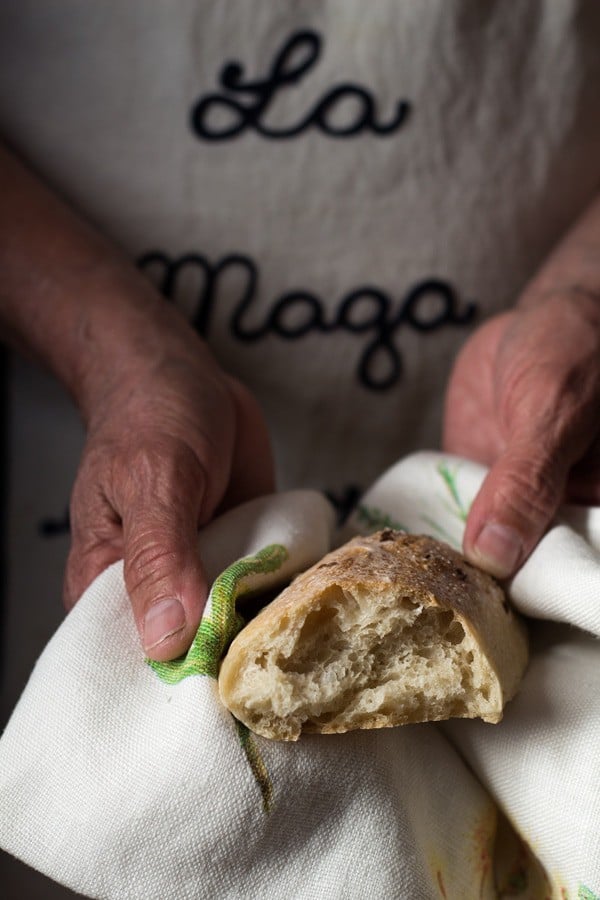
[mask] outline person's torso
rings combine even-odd
[[[282,486],[312,485],[341,495],[368,484],[387,464],[411,449],[437,445],[445,382],[456,351],[482,318],[510,304],[553,244],[590,198],[600,176],[600,117],[598,111],[600,10],[593,2],[501,3],[378,0],[369,5],[343,0],[274,4],[267,0],[181,0],[167,4],[105,2],[92,5],[64,0],[59,3],[24,2],[2,13],[5,46],[0,61],[0,125],[37,167],[101,228],[115,237],[211,343],[221,363],[255,390],[271,422]]]

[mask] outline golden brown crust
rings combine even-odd
[[[242,721],[247,711],[236,704],[236,686],[259,655],[276,646],[279,660],[298,653],[302,622],[327,608],[334,595],[338,604],[340,598],[366,594],[374,608],[380,604],[388,610],[391,596],[399,603],[419,604],[423,608],[451,611],[455,620],[460,622],[480,659],[476,664],[485,667],[497,698],[494,708],[488,708],[484,718],[495,722],[501,717],[503,704],[515,694],[526,663],[527,649],[524,629],[507,602],[502,589],[491,577],[475,568],[450,547],[430,537],[405,534],[387,529],[369,537],[357,537],[331,553],[298,577],[237,636],[223,664],[219,680],[219,688],[224,701]],[[371,716],[363,716],[358,727],[367,728],[420,720],[410,717],[411,713],[397,709],[386,716],[375,710]],[[346,731],[343,715],[328,721],[307,721],[302,724],[302,731]],[[270,718],[262,732],[277,737],[284,736]],[[246,723],[255,728],[255,720],[246,714]]]

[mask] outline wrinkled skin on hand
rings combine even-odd
[[[532,552],[563,501],[600,504],[600,298],[575,291],[540,300],[489,320],[468,341],[457,358],[447,391],[443,443],[445,450],[470,458],[491,467],[468,516],[463,549],[472,562],[502,578],[512,575]]]
[[[0,332],[3,339],[51,372],[72,396],[85,421],[88,436],[71,503],[72,545],[65,581],[65,604],[70,608],[93,579],[111,562],[125,558],[125,579],[144,647],[158,661],[183,654],[193,639],[206,597],[205,577],[196,550],[197,530],[221,509],[273,489],[272,464],[267,431],[260,411],[248,391],[221,371],[206,345],[132,264],[130,257],[75,211],[12,152],[0,142],[0,272]]]
[[[65,581],[65,605],[70,608],[89,584],[109,564],[124,557],[125,580],[145,653],[157,660],[168,660],[184,653],[195,635],[207,594],[207,584],[197,550],[197,529],[223,509],[274,489],[272,460],[266,427],[256,401],[243,386],[220,370],[205,345],[175,313],[162,311],[156,340],[151,347],[133,348],[122,376],[106,379],[106,387],[97,391],[87,414],[88,438],[71,498],[72,543]]]

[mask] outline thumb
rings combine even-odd
[[[199,502],[194,504],[192,496],[178,492],[162,503],[154,496],[139,496],[129,505],[123,519],[124,565],[125,584],[130,597],[133,612],[144,650],[148,656],[157,661],[167,661],[185,653],[194,638],[206,600],[207,584],[197,549],[198,511]]]
[[[499,578],[507,578],[513,575],[531,553],[552,520],[562,499],[569,470],[569,461],[562,455],[540,452],[540,444],[524,443],[510,445],[491,469],[484,481],[469,513],[463,544],[464,553],[472,563]]]

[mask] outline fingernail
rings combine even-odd
[[[484,526],[478,536],[473,548],[473,555],[479,566],[498,578],[505,578],[513,574],[521,557],[523,549],[523,543],[518,533],[511,528],[498,523],[488,522]]]
[[[182,629],[186,624],[185,612],[181,603],[177,599],[169,598],[160,601],[150,607],[146,613],[143,625],[143,634],[144,650],[149,651],[168,638]]]

